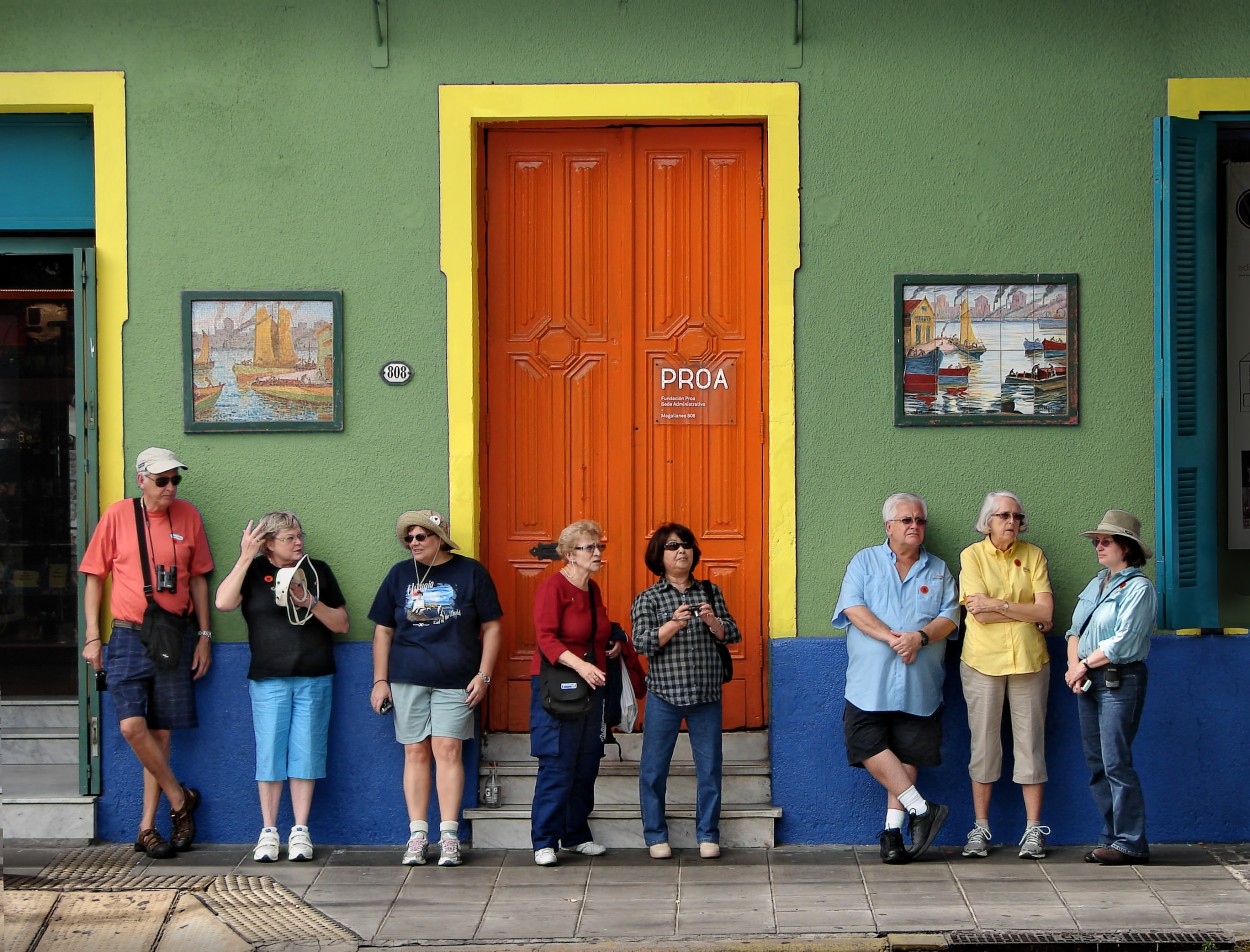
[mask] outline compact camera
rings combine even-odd
[[[107,691],[107,673],[105,669],[101,669],[94,672],[95,686],[97,692],[102,692]]]
[[[177,565],[169,567],[159,564],[156,567],[156,590],[173,593],[177,593]]]
[[[1121,667],[1117,664],[1108,664],[1104,669],[1104,685],[1107,690],[1118,690],[1121,686]]]

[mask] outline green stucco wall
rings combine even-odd
[[[354,612],[353,637],[369,637],[365,614],[378,579],[399,553],[391,532],[396,513],[411,506],[448,504],[444,298],[438,251],[437,87],[441,83],[796,81],[801,87],[802,268],[796,282],[798,606],[800,634],[825,635],[842,570],[854,550],[880,538],[880,501],[893,490],[920,491],[931,504],[930,546],[952,563],[968,541],[981,495],[992,487],[1018,491],[1032,516],[1030,538],[1049,552],[1061,621],[1096,564],[1081,531],[1113,505],[1140,513],[1153,533],[1151,117],[1165,113],[1168,77],[1244,75],[1250,67],[1250,8],[1239,0],[1161,3],[1118,0],[1023,3],[891,0],[868,4],[806,0],[802,67],[788,68],[794,11],[789,0],[489,0],[449,3],[390,0],[390,67],[371,68],[372,6],[368,0],[48,1],[3,4],[0,70],[125,70],[128,116],[130,315],[124,334],[126,456],[152,443],[172,446],[194,466],[183,493],[203,508],[220,568],[232,565],[242,524],[270,508],[291,508],[304,515],[311,551],[333,563]],[[1076,272],[1081,276],[1080,427],[897,429],[892,424],[893,273]],[[342,288],[345,295],[346,430],[341,434],[186,435],[182,434],[180,290]],[[389,359],[406,359],[418,373],[406,388],[386,388],[376,372]],[[243,635],[238,618],[219,626],[228,638]]]

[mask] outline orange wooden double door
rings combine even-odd
[[[656,526],[672,520],[692,528],[704,554],[695,576],[717,582],[743,632],[743,644],[734,647],[735,675],[724,691],[725,728],[757,727],[765,723],[767,617],[766,442],[762,129],[755,126],[657,126],[542,130],[489,130],[486,139],[482,551],[505,610],[503,650],[490,695],[487,725],[491,730],[528,731],[534,588],[556,566],[552,545],[566,524],[585,517],[602,523],[609,545],[598,577],[612,618],[627,629],[634,596],[655,581],[642,562],[646,543]]]

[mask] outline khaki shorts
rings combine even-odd
[[[442,689],[397,682],[390,685],[394,707],[394,724],[396,740],[404,745],[419,743],[432,736],[466,740],[475,737],[475,709],[466,704],[467,692],[463,689]]]
[[[970,778],[977,783],[992,783],[1000,779],[1002,768],[1001,726],[1005,699],[1010,707],[1014,759],[1013,780],[1019,784],[1036,784],[1047,782],[1044,735],[1049,685],[1049,661],[1036,673],[993,676],[982,674],[961,661],[960,670],[971,737]]]

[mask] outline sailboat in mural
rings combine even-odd
[[[211,349],[210,337],[207,331],[202,331],[201,336],[200,349],[193,362],[193,370],[197,373],[206,374],[212,370],[215,366],[215,362],[211,356]]]
[[[317,369],[316,363],[299,359],[295,351],[291,332],[292,314],[288,308],[278,305],[276,322],[267,306],[257,306],[255,319],[253,355],[252,359],[237,363],[232,367],[239,389],[250,388],[258,378],[297,371],[313,371]]]
[[[333,325],[326,323],[317,326],[314,333],[317,351],[316,361],[305,361],[293,371],[277,373],[254,377],[250,385],[252,390],[273,401],[284,403],[328,407],[333,403],[334,358],[333,353]]]
[[[960,320],[960,330],[957,345],[959,352],[969,358],[978,359],[986,352],[986,345],[980,341],[973,329],[967,297],[962,301]]]

